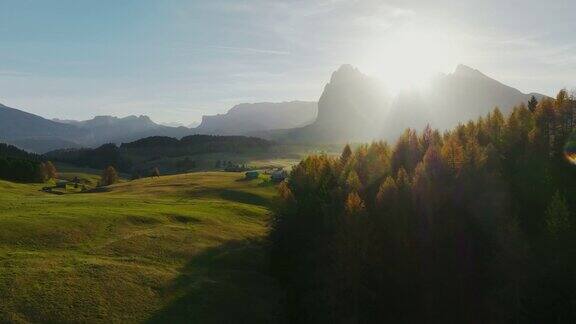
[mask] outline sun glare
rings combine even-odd
[[[450,71],[459,63],[461,52],[456,43],[447,33],[431,30],[411,29],[396,32],[371,44],[365,61],[369,73],[378,77],[385,83],[389,91],[394,94],[406,89],[415,88],[424,88],[435,74]]]

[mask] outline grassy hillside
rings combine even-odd
[[[271,322],[282,317],[279,295],[275,282],[267,275],[267,256],[264,238],[266,234],[270,200],[275,194],[275,187],[264,180],[242,181],[242,174],[213,172],[143,179],[111,186],[107,192],[55,195],[39,191],[41,185],[24,185],[0,181],[0,306],[0,322],[169,322]]]

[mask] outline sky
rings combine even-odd
[[[317,100],[332,72],[342,64],[352,64],[366,74],[383,79],[392,92],[417,81],[423,75],[439,72],[450,73],[460,63],[473,67],[498,80],[526,92],[537,92],[552,95],[564,87],[575,88],[576,62],[576,20],[576,1],[560,0],[461,1],[293,0],[214,0],[208,1],[88,0],[0,0],[0,103],[50,118],[87,119],[97,115],[147,115],[157,122],[177,122],[188,124],[200,120],[202,116],[225,112],[234,105],[245,102]]]

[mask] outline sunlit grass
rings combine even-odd
[[[212,172],[144,179],[113,185],[106,192],[57,195],[39,191],[43,185],[15,184],[0,180],[0,321],[25,322],[51,321],[56,322],[139,322],[149,320],[196,320],[202,322],[218,322],[237,319],[271,321],[278,313],[278,295],[274,283],[266,274],[266,256],[263,239],[266,234],[270,200],[275,194],[275,187],[265,180],[243,181],[243,174]]]

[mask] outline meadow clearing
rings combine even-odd
[[[156,178],[146,178],[117,184],[96,192],[57,194],[41,192],[42,184],[22,184],[0,181],[0,322],[194,322],[211,323],[234,322],[278,322],[283,318],[281,293],[275,281],[268,275],[268,256],[266,238],[271,205],[276,192],[275,186],[264,177],[246,182],[242,173],[202,172]]]

